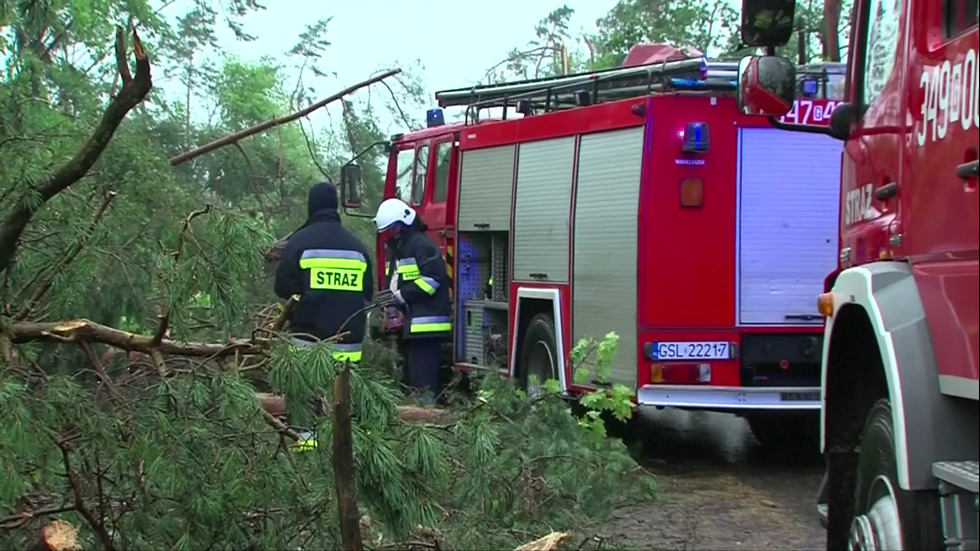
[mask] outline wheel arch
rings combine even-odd
[[[978,440],[969,407],[977,404],[944,396],[939,389],[939,380],[933,345],[921,299],[909,265],[903,262],[878,262],[841,271],[833,282],[834,315],[826,321],[821,388],[823,408],[821,419],[821,442],[825,453],[829,447],[857,445],[866,415],[877,398],[888,397],[891,403],[899,486],[906,490],[932,489],[937,485],[931,471],[933,461],[944,459],[968,459],[975,454]]]
[[[509,366],[509,377],[514,378],[520,375],[518,371],[518,362],[525,332],[528,325],[533,317],[542,313],[550,314],[555,325],[555,339],[558,357],[558,373],[562,391],[567,391],[568,387],[565,370],[566,361],[561,312],[561,300],[559,290],[553,289],[518,287],[516,299]]]

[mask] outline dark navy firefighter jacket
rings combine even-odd
[[[399,274],[398,291],[405,303],[406,318],[404,329],[404,338],[445,337],[451,335],[451,307],[445,261],[439,248],[425,232],[427,228],[417,217],[415,222],[397,239],[388,241],[386,274],[390,286],[392,272]]]
[[[366,247],[351,233],[342,227],[337,207],[338,203],[336,189],[330,183],[320,183],[310,188],[307,222],[289,238],[276,274],[275,293],[284,300],[297,293],[301,298],[290,317],[290,332],[302,340],[305,334],[317,339],[327,339],[342,331],[350,333],[338,344],[332,346],[336,358],[358,361],[365,334],[367,314],[365,308],[373,300],[374,290],[372,263]]]

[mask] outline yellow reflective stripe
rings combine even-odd
[[[362,357],[362,351],[346,352],[341,352],[335,351],[331,353],[335,360],[342,361],[357,362],[361,361]]]
[[[311,258],[304,258],[300,260],[300,269],[306,269],[321,268],[330,269],[353,270],[366,270],[367,266],[366,262],[361,260],[341,258],[326,258],[322,257],[318,258],[315,257]]]
[[[422,291],[429,295],[434,295],[436,291],[436,287],[431,284],[428,280],[428,278],[422,277],[416,278],[414,282]]]
[[[434,323],[412,324],[410,329],[410,333],[446,332],[451,331],[452,327],[450,322],[442,322],[440,323]]]
[[[289,445],[289,448],[294,451],[307,451],[312,450],[317,448],[318,443],[315,438],[309,438],[307,439],[298,441],[293,443]]]

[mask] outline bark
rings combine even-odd
[[[44,204],[86,175],[102,154],[110,142],[116,130],[131,110],[142,102],[152,87],[151,68],[147,54],[135,30],[133,32],[133,51],[136,63],[136,73],[132,75],[127,60],[125,34],[122,28],[118,26],[116,40],[117,71],[122,76],[123,86],[119,93],[111,100],[95,130],[74,157],[45,179],[36,184],[35,191],[40,201],[20,201],[6,213],[0,226],[0,274],[8,270],[13,261],[20,238],[34,215]]]
[[[832,62],[840,62],[839,23],[842,6],[841,0],[824,0],[824,18],[826,25],[825,31],[826,36],[823,42],[825,50],[824,53],[824,60]]]
[[[403,421],[411,423],[442,422],[452,421],[453,413],[447,409],[408,406],[397,406],[397,417]],[[269,393],[256,392],[256,396],[265,411],[272,416],[282,419],[288,418],[288,411],[286,407],[284,398],[280,395]]]
[[[231,145],[243,139],[277,126],[289,123],[308,115],[317,110],[362,88],[381,81],[402,71],[399,69],[394,69],[353,85],[327,98],[313,104],[303,109],[290,114],[263,122],[235,133],[224,136],[204,145],[172,157],[169,162],[173,166],[177,166],[195,158],[225,146]]]
[[[11,343],[20,344],[35,341],[49,341],[75,343],[101,343],[120,349],[148,354],[157,353],[171,355],[218,358],[234,354],[258,354],[263,352],[268,341],[261,339],[231,339],[222,343],[188,342],[180,342],[169,339],[162,339],[155,345],[153,336],[141,335],[106,326],[86,319],[51,322],[13,322],[8,327]]]
[[[342,543],[344,551],[362,551],[363,545],[360,523],[360,514],[358,509],[352,436],[350,377],[349,367],[340,370],[334,380],[332,409],[333,425],[332,459],[338,502],[338,514]]]

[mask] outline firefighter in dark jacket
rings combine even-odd
[[[331,352],[337,361],[360,362],[367,321],[366,307],[373,300],[374,288],[371,259],[366,247],[351,233],[341,225],[338,209],[338,196],[336,188],[328,181],[311,186],[308,196],[308,217],[306,223],[289,238],[276,273],[275,293],[286,301],[293,295],[299,295],[300,299],[290,316],[290,330],[293,346],[309,346],[343,332],[348,333],[342,340],[330,344]],[[308,431],[298,445],[303,449],[315,446],[315,436]]]
[[[421,391],[430,391],[434,398],[440,394],[440,369],[442,358],[442,344],[451,334],[451,307],[445,261],[440,249],[426,233],[427,228],[413,209],[399,199],[391,198],[380,204],[375,220],[379,233],[387,232],[391,235],[387,249],[387,274],[393,302],[404,312],[403,335],[409,386]]]

